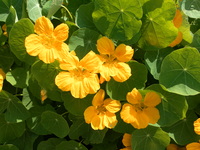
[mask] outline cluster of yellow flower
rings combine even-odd
[[[67,25],[62,23],[54,29],[53,25],[49,19],[45,17],[41,17],[36,20],[34,30],[36,34],[29,35],[25,40],[25,46],[28,54],[32,56],[38,56],[40,60],[46,63],[51,63],[57,60],[60,62],[60,67],[63,71],[58,74],[55,79],[55,83],[62,91],[70,91],[73,97],[78,98],[83,98],[90,94],[96,94],[93,99],[92,104],[93,106],[88,107],[84,113],[85,122],[92,125],[90,126],[95,130],[101,130],[105,128],[114,128],[117,123],[117,121],[115,113],[121,109],[121,104],[119,100],[113,100],[109,98],[104,100],[105,95],[105,91],[100,88],[100,83],[111,80],[111,77],[118,82],[125,82],[131,75],[131,67],[126,63],[132,59],[134,51],[131,47],[124,44],[121,44],[115,48],[114,43],[106,37],[100,38],[97,42],[97,48],[100,54],[95,54],[92,50],[80,60],[74,53],[70,53],[68,45],[64,42],[68,37],[68,33],[69,29]],[[128,103],[124,104],[120,113],[121,118],[127,123],[129,123],[134,127],[139,129],[148,127],[148,123],[156,123],[160,117],[158,109],[154,107],[161,102],[160,96],[155,92],[148,92],[144,98],[142,96],[138,90],[134,88],[132,91],[127,94],[127,99]],[[101,75],[99,80],[98,73]]]

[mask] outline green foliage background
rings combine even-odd
[[[170,143],[174,143],[180,146],[184,146],[192,142],[197,142],[200,138],[194,131],[193,127],[193,123],[200,115],[200,31],[200,1],[192,0],[98,0],[0,0],[0,26],[6,24],[8,36],[3,35],[5,31],[0,28],[0,66],[6,74],[6,78],[4,81],[3,89],[0,93],[0,149],[5,150],[100,150],[116,150],[124,147],[121,141],[124,133],[128,133],[132,134],[132,150],[165,150]],[[130,64],[132,76],[126,81],[122,83],[112,80],[101,85],[101,88],[105,89],[107,94],[110,98],[118,100],[123,104],[126,100],[126,94],[134,88],[145,90],[153,90],[157,92],[161,95],[162,101],[157,107],[160,113],[160,120],[154,125],[150,124],[147,128],[138,130],[122,121],[117,112],[118,123],[114,129],[94,130],[84,121],[83,114],[84,110],[90,105],[94,95],[89,95],[83,99],[77,99],[72,97],[70,93],[59,90],[54,81],[55,77],[60,71],[58,62],[46,64],[34,57],[27,54],[24,42],[25,38],[30,34],[34,33],[34,21],[41,16],[45,16],[49,18],[55,26],[61,23],[66,23],[69,27],[69,39],[65,42],[69,45],[70,50],[74,50],[80,59],[92,49],[97,54],[96,43],[101,36],[106,36],[113,40],[116,46],[122,43],[132,46],[134,53],[133,60],[127,63]],[[183,22],[179,29],[174,26],[173,21],[175,15],[176,9],[182,10],[183,16]],[[179,30],[183,36],[182,42],[174,47],[169,47],[170,43],[177,37]],[[43,88],[47,91],[47,99],[42,103],[40,93]]]

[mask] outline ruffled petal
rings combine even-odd
[[[153,107],[159,104],[160,102],[161,104],[161,99],[159,95],[155,92],[149,92],[145,95],[144,100],[144,104],[147,106]]]
[[[134,52],[132,48],[129,46],[124,45],[126,44],[120,44],[116,49],[114,54],[117,59],[122,62],[127,62],[131,60],[133,56]]]
[[[41,60],[45,63],[51,63],[55,61],[56,58],[57,60],[58,56],[56,50],[53,48],[49,48],[51,49],[44,49],[40,52],[38,56],[40,60]]]
[[[40,34],[51,35],[53,33],[53,29],[54,29],[53,25],[49,19],[43,16],[39,18],[38,18],[35,23],[34,29],[35,33],[37,33],[39,36]]]
[[[136,117],[136,112],[132,105],[127,103],[125,104],[124,104],[120,113],[120,115],[124,122],[129,123],[135,122],[136,120],[135,115]]]
[[[0,71],[0,93],[2,91],[3,85],[3,80],[4,80],[6,76],[3,70],[1,68]]]
[[[97,74],[92,73],[88,73],[89,75],[83,79],[84,85],[86,89],[87,87],[89,94],[95,94],[97,91],[98,90],[100,89],[99,79]]]
[[[123,82],[127,80],[131,75],[131,69],[129,65],[125,63],[121,62],[119,62],[115,64],[116,75],[112,77],[115,78],[113,79],[119,82]]]
[[[91,72],[98,73],[101,66],[103,62],[102,62],[96,54],[92,51],[91,51],[81,60],[80,61],[80,65],[84,68]]]
[[[139,91],[135,88],[130,92],[128,92],[126,98],[129,103],[133,104],[137,104],[141,102],[142,98],[142,96]]]
[[[106,127],[105,126],[103,123],[104,116],[102,115],[96,115],[98,116],[94,116],[91,122],[91,127],[95,130],[102,130]]]
[[[60,89],[63,91],[70,91],[71,89],[72,84],[74,83],[74,79],[69,72],[63,72],[65,71],[61,72],[57,75],[55,79],[55,83],[58,87]]]
[[[57,51],[58,55],[58,58],[56,58],[60,61],[58,62],[63,62],[64,60],[65,58],[66,60],[68,53],[69,55],[69,47],[66,43],[62,43],[61,48],[61,49]]]
[[[85,86],[82,80],[80,80],[75,78],[73,83],[71,87],[71,93],[73,97],[78,98],[83,98],[87,96],[88,93],[89,95],[89,92],[87,88],[85,88]]]
[[[60,62],[60,68],[64,70],[72,70],[76,69],[79,63],[79,60],[77,56],[75,56],[70,53],[63,59],[64,60]]]
[[[108,98],[104,100],[104,106],[109,112],[114,113],[118,112],[121,108],[121,104],[120,101],[109,99],[111,98]]]
[[[29,36],[25,38],[25,45],[27,53],[32,56],[36,56],[40,53],[45,49],[46,49],[43,45],[41,41],[41,37],[35,34],[33,34],[29,35]]]
[[[188,150],[200,150],[200,143],[194,142],[189,144],[186,146],[186,149]]]
[[[99,53],[104,54],[108,54],[109,55],[114,54],[114,51],[115,47],[113,42],[111,41],[113,40],[111,40],[106,37],[103,37],[98,40],[97,41],[97,48],[99,52]]]
[[[194,130],[196,134],[200,135],[200,118],[199,117],[196,121],[195,120],[193,124],[194,126]]]
[[[89,106],[84,112],[84,116],[85,122],[89,124],[89,122],[90,124],[94,116],[96,116],[98,112],[95,108],[94,106]]]
[[[124,146],[129,147],[131,146],[131,134],[129,134],[125,133],[123,136],[122,142]]]
[[[67,24],[61,23],[63,24],[58,25],[55,29],[54,32],[54,36],[55,36],[57,40],[62,41],[63,41],[67,40],[69,31],[69,28]]]
[[[178,28],[181,26],[183,20],[181,11],[178,9],[177,8],[175,16],[173,20],[174,25],[177,29]]]
[[[104,116],[103,123],[107,128],[114,128],[116,125],[118,121],[117,122],[116,115],[115,114],[108,111],[107,111]]]
[[[153,107],[149,107],[143,110],[146,115],[146,117],[147,115],[149,119],[149,123],[155,124],[156,123],[157,123],[160,118],[160,115],[158,109]]]
[[[172,47],[173,47],[179,44],[179,42],[180,44],[183,38],[183,34],[179,31],[177,36],[175,40],[173,42],[172,40],[172,44],[171,42],[169,46]]]
[[[114,63],[105,63],[101,66],[100,70],[100,74],[106,81],[110,81],[111,77],[111,76],[115,76],[117,71],[115,67],[114,68]]]
[[[105,91],[102,89],[100,89],[95,95],[92,101],[92,105],[95,106],[99,106],[103,104],[104,99],[105,95]]]
[[[141,111],[140,111],[136,113],[135,118],[136,120],[130,124],[135,128],[139,129],[146,128],[148,126],[149,120],[148,116],[146,115],[147,114]]]

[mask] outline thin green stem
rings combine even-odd
[[[63,5],[60,6],[65,9],[68,14],[70,18],[70,20],[74,22],[74,19],[72,15],[68,9],[68,8]]]

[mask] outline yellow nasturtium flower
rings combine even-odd
[[[122,142],[125,147],[126,148],[119,149],[122,150],[131,150],[131,134],[127,134],[126,132],[123,136]]]
[[[92,103],[93,106],[89,106],[84,112],[84,116],[86,123],[91,124],[91,127],[95,130],[103,130],[105,127],[110,128],[114,128],[117,123],[117,121],[115,113],[119,111],[121,107],[121,103],[119,101],[108,98],[104,100],[105,95],[105,91],[102,89],[100,89],[93,98]]]
[[[200,150],[200,143],[198,142],[195,142],[191,143],[187,145],[186,146],[186,150]]]
[[[146,94],[143,100],[143,98],[139,91],[135,88],[130,92],[128,92],[126,98],[129,103],[125,103],[122,108],[122,110],[120,114],[124,122],[129,123],[134,127],[138,129],[145,128],[149,125],[147,124],[150,123],[154,124],[158,121],[160,117],[158,109],[154,107],[157,105],[161,102],[161,99],[159,95],[155,92],[151,91]]]
[[[99,68],[102,64],[102,63],[97,55],[92,51],[91,51],[79,61],[79,58],[70,53],[66,56],[66,59],[62,62],[60,62],[60,68],[64,70],[57,75],[55,79],[55,83],[58,87],[59,88],[64,91],[71,91],[72,96],[76,98],[83,98],[87,96],[87,94],[93,94],[97,92],[100,89],[99,80],[97,73],[99,72]]]
[[[64,42],[68,37],[68,35],[69,29],[67,25],[63,23],[59,25],[54,29],[53,25],[49,19],[43,16],[43,17],[38,18],[35,23],[34,30],[36,34],[30,34],[25,40],[25,45],[27,53],[32,56],[37,56],[38,54],[39,59],[46,63],[51,63],[55,61],[56,60],[62,61],[68,53],[69,49],[68,45],[65,43]]]
[[[0,68],[0,93],[2,91],[3,85],[3,80],[4,80],[6,76],[3,70]]]
[[[128,64],[124,63],[129,61],[132,59],[134,51],[133,50],[130,46],[126,46],[125,44],[121,44],[115,49],[114,43],[109,39],[106,37],[101,37],[97,42],[97,48],[100,54],[100,57],[103,62],[103,64],[101,68],[100,69],[100,74],[103,79],[101,83],[105,80],[108,81],[113,77],[114,79],[115,80],[119,82],[123,82],[127,80],[131,75],[131,69]]]
[[[196,134],[200,135],[200,118],[199,117],[196,121],[195,120],[193,124],[194,126],[194,130]]]

